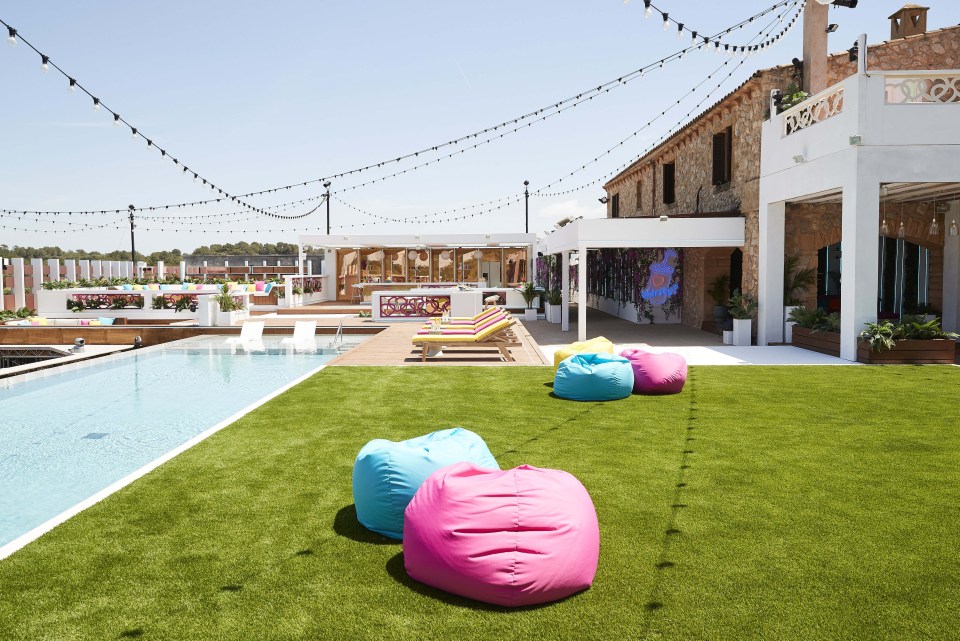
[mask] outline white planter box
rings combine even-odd
[[[533,321],[537,320],[537,310],[534,308],[526,308],[524,311],[524,320],[529,321]]]
[[[800,306],[784,306],[784,343],[792,343],[792,330],[795,323],[787,320],[794,309],[795,310]]]
[[[249,317],[249,311],[245,309],[241,310],[226,312],[219,311],[219,307],[216,312],[216,326],[234,326]]]
[[[723,344],[727,345],[731,345],[733,342],[733,330],[723,330]]]
[[[732,342],[733,346],[750,346],[752,343],[752,319],[733,319]]]
[[[548,322],[557,324],[561,323],[561,315],[562,305],[554,305],[549,303],[545,303],[545,318]]]

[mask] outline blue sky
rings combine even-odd
[[[644,20],[642,0],[439,2],[224,2],[21,1],[3,3],[0,16],[111,107],[182,161],[236,194],[307,180],[391,158],[496,124],[615,78],[687,46],[655,18]],[[12,48],[0,45],[0,139],[0,209],[110,209],[198,200],[210,195],[124,130],[111,127],[109,114],[94,112],[87,96],[68,93],[66,80],[54,72],[41,73],[39,57],[21,43]],[[358,208],[387,217],[401,217],[466,206],[521,192],[527,179],[533,191],[589,161],[664,110],[727,59],[696,53],[555,117],[456,158],[338,196]],[[192,231],[174,231],[168,221],[143,222],[137,237],[138,250],[189,249],[216,241],[296,242],[296,228],[322,234],[325,222],[323,210],[296,222],[207,220]],[[334,201],[331,208],[333,232],[523,232],[523,202],[471,219],[445,223],[385,224]],[[0,224],[45,229],[70,229],[70,233],[20,232],[0,227],[0,243],[108,250],[129,248],[128,228],[80,232],[66,227],[0,218]],[[743,0],[736,2],[658,0],[654,4],[701,32],[716,32],[773,4],[774,0]],[[899,0],[862,0],[858,9],[832,8],[831,21],[841,25],[830,41],[831,52],[848,48],[861,31],[874,43],[889,36],[887,16],[904,4]],[[716,79],[615,152],[556,188],[576,187],[605,174],[639,154],[673,126],[718,83]],[[599,184],[569,195],[530,198],[530,231],[543,231],[564,215],[602,216]],[[767,52],[750,58],[714,95],[722,96],[757,69],[784,63],[801,54],[800,28]],[[960,24],[960,2],[932,0],[929,28]],[[323,188],[314,185],[250,200],[264,206],[318,195]],[[177,212],[205,215],[236,210],[223,204]],[[334,191],[363,181],[366,174],[334,181]],[[115,216],[65,219],[101,224],[121,221]],[[738,32],[732,42],[748,42],[758,28]],[[368,174],[372,178],[415,164],[406,163]],[[305,213],[312,205],[306,204],[284,213]]]

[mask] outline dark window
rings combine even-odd
[[[619,218],[620,216],[619,198],[619,194],[613,194],[611,201],[611,214],[612,218]]]
[[[713,136],[713,185],[721,185],[730,182],[732,175],[732,164],[733,136],[732,127],[728,127],[723,131]]]
[[[663,165],[663,204],[670,204],[674,203],[676,199],[675,194],[675,163],[668,163]]]
[[[639,211],[642,209],[642,181],[638,180],[636,182],[636,210]]]

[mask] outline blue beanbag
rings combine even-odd
[[[361,449],[354,464],[352,480],[355,506],[359,522],[368,529],[391,538],[402,539],[405,509],[424,480],[437,469],[459,462],[469,462],[483,468],[500,469],[481,436],[471,431],[458,427],[434,432],[423,436],[399,442],[377,439],[370,441]]]
[[[554,378],[554,393],[561,398],[580,401],[605,401],[625,398],[631,395],[634,382],[633,370],[629,361],[625,358],[607,353],[587,353],[573,355],[560,363]]]

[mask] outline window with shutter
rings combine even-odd
[[[670,204],[674,203],[676,199],[675,194],[675,180],[676,174],[675,167],[675,163],[667,163],[663,165],[663,204]]]

